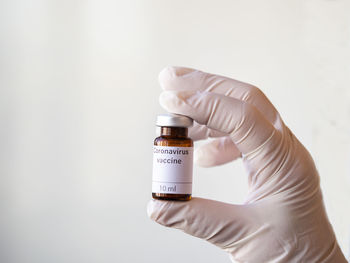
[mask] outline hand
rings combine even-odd
[[[346,262],[327,217],[323,203],[318,174],[311,156],[283,122],[278,112],[262,92],[254,86],[224,77],[218,76],[187,68],[168,67],[161,72],[159,77],[161,86],[164,90],[160,97],[160,103],[167,111],[188,116],[195,120],[195,124],[190,130],[190,136],[195,140],[217,137],[216,139],[196,150],[195,156],[197,165],[208,167],[223,164],[241,157],[248,175],[249,192],[243,205],[222,203],[217,201],[195,198],[188,202],[174,202],[151,200],[148,205],[148,213],[151,219],[164,226],[177,228],[189,234],[206,240],[228,252],[233,261],[244,262]]]

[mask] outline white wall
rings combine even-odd
[[[157,80],[158,73],[165,65],[182,65],[233,77],[259,86],[269,97],[279,110],[285,121],[309,150],[317,163],[328,213],[344,253],[349,254],[350,212],[350,64],[350,2],[345,0],[231,1],[140,0],[130,1],[7,0],[0,2],[0,206],[0,262],[12,263],[165,262],[230,262],[226,254],[213,246],[175,230],[164,228],[147,219],[146,204],[150,198],[152,153],[151,148],[155,129],[154,125],[155,115],[162,111],[157,101],[160,90]],[[243,168],[240,161],[220,167],[211,169],[195,168],[194,195],[230,202],[242,202],[247,186]]]

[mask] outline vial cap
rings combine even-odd
[[[157,115],[156,125],[158,126],[173,127],[189,127],[193,125],[193,119],[190,118],[186,116],[178,114],[168,113],[168,114]]]

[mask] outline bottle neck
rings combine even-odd
[[[188,128],[182,127],[161,127],[160,135],[163,136],[175,137],[182,138],[187,138],[188,134]]]

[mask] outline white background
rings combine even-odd
[[[347,257],[349,252],[350,213],[350,1],[340,0],[237,1],[233,0],[206,1],[156,0],[122,1],[2,0],[0,4],[0,145],[0,261],[5,263],[176,262],[230,262],[226,254],[213,246],[176,230],[164,228],[149,220],[146,214],[146,206],[151,194],[152,142],[155,136],[155,116],[162,111],[158,103],[159,87],[157,78],[159,70],[168,65],[182,65],[228,76],[254,84],[261,88],[276,106],[287,124],[310,151],[318,167],[327,210],[342,249]],[[245,175],[241,162],[237,162],[216,168],[195,168],[194,183],[194,195],[229,202],[242,202],[247,188]]]

